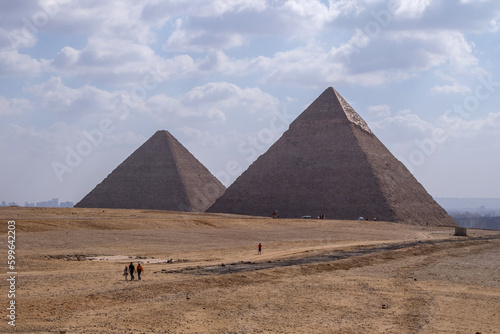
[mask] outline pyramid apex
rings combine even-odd
[[[167,130],[157,130],[154,134],[153,136],[161,134],[168,134],[166,135],[172,136],[172,134]]]
[[[158,139],[163,138],[168,142],[173,142],[171,141],[178,142],[174,135],[173,135],[167,130],[158,130],[149,138],[151,139],[153,138]]]
[[[318,98],[324,96],[324,97],[328,96],[332,96],[333,97],[336,91],[333,87],[330,86],[326,88],[323,92]]]
[[[331,86],[324,90],[322,94],[311,103],[291,125],[290,127],[300,126],[306,124],[326,124],[331,122],[336,123],[349,123],[357,125],[363,130],[371,134],[372,133],[366,122],[362,118],[338,92],[338,91]]]

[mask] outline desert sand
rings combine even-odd
[[[467,237],[454,236],[454,229],[447,227],[423,227],[384,222],[358,221],[272,219],[231,215],[112,209],[57,209],[9,207],[0,209],[1,247],[5,264],[7,256],[7,221],[16,220],[16,328],[7,324],[8,284],[1,284],[2,316],[0,332],[45,333],[482,333],[500,333],[500,231],[470,230]],[[123,269],[130,261],[142,263],[145,270],[142,281],[124,281]],[[263,244],[262,255],[256,254],[259,242]],[[7,278],[6,263],[2,272],[2,282]]]

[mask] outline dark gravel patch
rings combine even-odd
[[[169,270],[163,269],[154,273],[179,274],[206,275],[220,275],[247,272],[274,268],[330,262],[368,254],[379,253],[424,245],[433,245],[451,243],[462,243],[472,241],[485,241],[495,239],[500,239],[500,235],[496,236],[460,239],[430,240],[421,240],[413,242],[406,242],[382,245],[373,247],[365,247],[361,246],[353,250],[346,251],[340,250],[328,253],[295,259],[280,260],[263,262],[258,262],[242,261],[214,266],[202,266],[190,267],[174,270]]]

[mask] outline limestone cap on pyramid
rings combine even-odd
[[[318,123],[323,122],[349,122],[358,126],[365,131],[369,133],[373,133],[363,119],[350,105],[333,87],[328,87],[313,103],[290,124],[290,128],[303,124],[314,122]]]

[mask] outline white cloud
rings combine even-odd
[[[29,55],[21,54],[14,50],[8,51],[0,51],[0,76],[36,76],[40,74],[42,69],[42,62],[32,58]]]
[[[421,18],[427,8],[432,2],[431,0],[400,0],[396,10],[394,12],[398,19],[414,19]]]
[[[320,32],[328,28],[334,21],[339,20],[343,23],[345,19],[354,23],[359,15],[367,8],[363,1],[355,0],[348,0],[328,1],[327,4],[323,1],[315,0],[300,1],[296,0],[288,0],[281,6],[276,6],[276,16],[282,17],[282,21],[287,22],[289,26],[289,29],[293,29],[293,34],[300,38],[305,38],[305,40],[312,38]]]
[[[396,43],[399,53],[395,60],[395,57],[388,58],[387,64],[396,62],[395,66],[404,66],[409,70],[426,70],[432,67],[448,64],[451,70],[458,72],[462,71],[475,70],[478,61],[472,53],[472,46],[466,39],[462,33],[449,31],[436,31],[431,33],[423,31],[402,31],[398,32],[393,32],[388,35],[388,42]],[[396,48],[392,51],[396,52]],[[404,61],[405,57],[408,61]],[[389,52],[392,50],[385,50]]]
[[[419,116],[407,109],[398,112],[397,114],[387,117],[382,120],[370,123],[370,125],[376,133],[380,132],[384,133],[384,137],[392,139],[389,141],[396,141],[402,138],[422,138],[430,134],[435,127],[432,123],[424,120]]]
[[[67,34],[88,35],[96,37],[127,40],[143,44],[154,41],[153,28],[161,26],[167,19],[169,14],[163,14],[162,18],[143,20],[141,16],[144,7],[147,3],[138,4],[134,1],[128,0],[113,0],[101,2],[87,2],[59,1],[25,1],[20,5],[0,3],[0,12],[5,13],[2,17],[2,24],[11,40],[16,40],[18,45],[23,47],[35,45],[34,41],[47,32],[59,32],[63,31]],[[4,33],[0,30],[0,48],[1,46]]]
[[[116,106],[115,99],[118,93],[110,93],[92,86],[86,85],[80,88],[76,89],[68,87],[63,83],[61,77],[52,77],[47,81],[38,85],[29,86],[24,90],[34,96],[40,105],[53,112],[58,112],[76,114],[95,113],[112,110]]]
[[[221,16],[227,13],[237,13],[245,11],[263,11],[267,6],[267,1],[263,0],[229,0],[231,1],[223,0],[216,0],[211,2],[203,1],[195,1],[196,7],[197,13],[208,16]]]
[[[307,0],[303,1],[293,0],[287,0],[280,9],[280,11],[284,11],[284,14],[294,18],[300,22],[307,19],[312,27],[320,28],[326,22],[331,20],[339,14],[340,10],[332,10],[327,6],[320,1],[316,0]],[[341,1],[337,8],[340,8],[341,4],[345,4],[347,1]]]
[[[221,82],[217,83],[210,83],[206,85],[196,87],[186,94],[184,100],[189,105],[210,104],[215,102],[225,109],[231,109],[237,106],[246,109],[251,113],[266,111],[274,108],[277,104],[277,100],[273,97],[263,92],[258,88],[241,88],[233,84],[225,82]]]
[[[433,68],[447,66],[447,70],[456,73],[468,72],[476,74],[482,72],[478,67],[478,60],[474,55],[472,46],[461,33],[450,31],[437,31],[432,33],[421,31],[392,31],[382,32],[378,35],[370,37],[358,29],[348,42],[333,48],[329,51],[331,57],[344,71],[344,77],[360,77],[366,79],[365,84],[379,84],[387,82],[404,80]]]
[[[9,51],[15,51],[21,48],[31,47],[35,45],[36,39],[32,32],[27,29],[20,28],[9,30],[4,28],[0,28],[0,50]]]
[[[281,83],[293,83],[301,85],[316,85],[323,86],[327,84],[342,82],[364,85],[374,85],[405,80],[433,68],[447,66],[449,71],[456,72],[480,72],[477,68],[478,61],[472,53],[472,46],[467,42],[462,34],[454,32],[437,32],[429,35],[423,32],[408,31],[383,33],[375,38],[370,38],[358,30],[348,42],[339,46],[326,51],[320,43],[311,42],[307,47],[298,47],[292,50],[278,52],[272,57],[260,57],[250,62],[262,71],[268,73],[265,78],[266,82]]]
[[[500,127],[500,112],[491,112],[486,115],[488,116],[474,119],[466,119],[459,117],[451,117],[448,115],[442,115],[439,119],[439,125],[446,130],[446,132],[450,137],[457,138],[467,138],[469,139],[475,137],[489,137],[490,139],[496,137],[496,138],[500,137],[500,133],[498,130]]]
[[[264,81],[275,83],[294,83],[299,85],[316,86],[323,86],[335,83],[344,82],[362,85],[377,85],[389,82],[397,82],[402,81],[434,68],[447,67],[447,71],[454,73],[461,73],[465,72],[476,74],[482,71],[478,66],[478,59],[474,56],[473,47],[465,38],[462,33],[450,31],[438,31],[431,33],[420,31],[385,31],[375,36],[370,37],[364,32],[358,29],[349,41],[327,51],[322,43],[312,40],[305,46],[297,47],[293,49],[275,53],[272,57],[260,57],[248,61],[247,69],[257,70],[267,73]]]
[[[53,70],[71,76],[76,76],[87,77],[104,81],[108,79],[115,80],[135,80],[140,82],[141,78],[150,64],[158,62],[158,57],[155,57],[153,51],[149,47],[122,40],[113,40],[111,41],[99,38],[90,38],[85,48],[81,50],[77,50],[71,47],[64,47],[58,54],[51,65]]]
[[[327,25],[338,17],[356,15],[364,9],[357,1],[345,0],[331,2],[327,5],[317,0],[300,1],[292,0],[274,2],[270,1],[240,2],[241,1],[226,2],[222,7],[219,1],[211,2],[205,2],[201,7],[197,2],[187,11],[191,14],[188,19],[176,18],[175,30],[169,37],[163,49],[168,52],[175,51],[179,52],[186,51],[201,52],[208,49],[222,50],[250,44],[258,38],[274,35],[283,36],[287,39],[295,39],[305,41],[315,37],[318,33],[325,29]],[[240,6],[243,2],[246,6]]]
[[[150,112],[158,117],[165,117],[167,112],[170,118],[172,114],[183,118],[189,117],[215,121],[225,121],[230,114],[237,116],[242,116],[245,114],[256,114],[269,113],[275,110],[279,103],[277,99],[263,92],[258,88],[241,88],[233,84],[225,82],[216,82],[196,87],[179,98],[175,98],[160,94],[152,96],[146,101],[146,105]]]
[[[159,95],[155,95],[147,100],[146,105],[152,114],[159,118],[164,120],[167,115],[173,116],[172,115],[183,118],[201,118],[206,120],[219,121],[223,121],[226,119],[226,115],[221,109],[214,105],[208,106],[204,108],[198,108],[187,106],[185,101],[174,98],[161,94]]]
[[[270,83],[289,84],[293,83],[299,85],[323,87],[332,83],[352,79],[344,76],[345,70],[341,63],[335,61],[321,46],[311,42],[309,45],[291,50],[279,52],[270,57],[259,57],[251,62],[252,67],[259,70],[265,74],[264,81]]]
[[[372,5],[354,0],[344,0],[325,4],[319,0],[274,2],[233,0],[235,1],[183,1],[172,4],[152,0],[138,6],[127,2],[112,1],[91,6],[87,4],[62,5],[45,29],[64,29],[90,34],[86,47],[79,50],[71,46],[63,47],[50,66],[52,71],[68,76],[76,76],[99,82],[134,85],[142,80],[148,67],[158,64],[165,69],[161,76],[161,80],[207,74],[222,70],[224,74],[232,74],[255,70],[269,71],[266,67],[254,67],[254,64],[275,63],[262,58],[230,59],[220,50],[252,44],[259,36],[278,34],[290,36],[307,36],[309,41],[307,46],[281,51],[274,56],[278,66],[271,66],[273,72],[267,76],[267,82],[300,81],[319,74],[322,82],[362,82],[367,85],[408,79],[420,72],[447,62],[452,69],[458,71],[477,66],[477,60],[472,53],[472,47],[462,34],[451,31],[444,34],[429,34],[427,30],[412,29],[405,32],[391,33],[392,25],[385,28],[381,35],[362,42],[362,32],[360,28],[349,42],[331,48],[329,55],[321,54],[315,55],[307,49],[307,60],[320,62],[316,64],[309,64],[292,55],[302,48],[308,48],[321,31],[327,31],[329,24],[340,18],[351,15],[360,27],[364,27],[367,12]],[[165,51],[208,53],[205,58],[196,60],[186,53],[168,60],[155,54],[149,44],[157,38],[155,30],[175,18],[178,22],[163,47]],[[413,1],[401,0],[396,11],[396,15],[408,15],[416,20],[427,10],[431,10],[428,0]],[[282,55],[290,55],[290,60],[281,65]],[[387,46],[393,57],[386,57]],[[328,47],[318,40],[322,50]],[[427,29],[422,22],[421,29]]]
[[[103,82],[132,87],[138,87],[149,81],[148,86],[152,86],[154,81],[159,83],[169,79],[175,79],[181,77],[188,77],[194,73],[196,68],[194,61],[189,55],[181,55],[168,59],[157,56],[150,47],[122,40],[109,40],[90,38],[85,49],[77,50],[71,47],[65,47],[59,52],[49,68],[53,71],[68,76],[82,77],[94,81]]]
[[[233,75],[238,76],[250,73],[251,62],[253,61],[244,59],[234,59],[230,58],[222,51],[210,51],[206,53],[206,57],[198,61],[195,65],[193,69],[197,75],[206,75],[212,73],[219,73],[227,75]]]
[[[394,115],[379,121],[370,122],[370,126],[374,132],[380,137],[383,142],[390,143],[396,154],[406,156],[418,147],[415,143],[433,141],[433,145],[437,146],[441,146],[445,143],[452,146],[456,143],[463,143],[464,140],[473,140],[465,145],[472,150],[475,147],[482,146],[481,142],[494,140],[496,143],[500,138],[500,112],[495,113],[493,112],[488,113],[486,117],[479,117],[475,119],[466,119],[458,117],[451,117],[445,114],[439,117],[435,122],[431,122],[424,120],[419,116],[409,110],[403,110]],[[439,141],[434,139],[439,137]]]
[[[460,3],[465,4],[474,4],[483,2],[487,2],[491,0],[460,0]]]
[[[225,49],[243,45],[243,36],[235,32],[212,32],[202,29],[198,29],[184,30],[181,25],[178,29],[171,34],[167,42],[162,49],[168,52],[179,51],[188,51],[201,52],[212,49]]]
[[[386,105],[374,105],[376,106],[372,106],[368,107],[368,109],[369,113],[374,115],[375,117],[379,117],[379,118],[383,117],[387,117],[389,116],[391,112],[390,110],[390,106]]]
[[[15,98],[11,99],[8,99],[3,96],[0,96],[0,115],[22,114],[24,111],[31,110],[33,106],[31,104],[29,100],[25,99],[19,99]]]
[[[184,125],[176,129],[176,130],[182,134],[182,136],[191,142],[196,144],[197,147],[216,147],[221,149],[227,145],[228,141],[225,135],[217,134],[213,134],[207,131],[204,131]]]
[[[36,1],[25,1],[21,2],[15,1],[1,1],[0,4],[1,22],[0,27],[0,50],[6,50],[15,51],[21,48],[31,47],[35,45],[36,41],[36,33],[40,30],[32,23],[33,17],[41,10]]]
[[[451,85],[435,85],[431,90],[431,92],[435,93],[450,94],[456,93],[464,95],[471,93],[471,89],[467,86],[461,85],[455,82]]]
[[[111,0],[100,2],[76,2],[72,1],[61,4],[53,17],[44,29],[48,31],[65,31],[69,33],[83,34],[92,36],[98,38],[109,38],[115,40],[119,39],[144,44],[154,41],[154,35],[152,28],[163,24],[169,13],[165,13],[160,17],[146,21],[142,19],[142,11],[147,2],[143,3],[139,3],[129,0]]]

